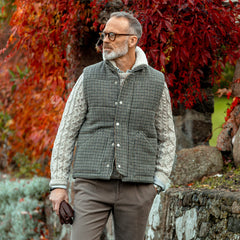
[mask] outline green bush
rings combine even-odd
[[[23,153],[17,153],[13,158],[13,164],[17,165],[12,170],[15,176],[21,178],[30,178],[35,175],[37,175],[37,170],[41,168],[41,167],[40,163],[34,162],[33,164],[27,155]]]
[[[12,135],[12,131],[10,130],[9,125],[11,123],[11,119],[10,115],[5,112],[0,111],[0,169],[6,169],[8,165],[8,151],[10,147],[9,141],[8,138]],[[0,110],[1,108],[1,102],[0,104]]]
[[[223,67],[223,71],[221,77],[218,81],[214,83],[213,90],[214,93],[216,93],[218,89],[220,89],[227,88],[227,89],[231,87],[232,82],[235,69],[235,66],[234,66],[229,63],[227,63],[225,67],[224,69]]]
[[[0,182],[0,225],[0,240],[39,240],[42,234],[44,234],[44,227],[43,200],[44,197],[48,191],[48,186],[49,180],[45,178],[34,177],[32,180],[19,180],[15,181],[5,180]]]

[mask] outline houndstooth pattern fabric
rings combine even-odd
[[[147,65],[141,66],[135,69],[133,73],[126,78],[121,89],[117,70],[108,62],[101,62],[84,69],[84,92],[88,108],[86,120],[81,127],[77,143],[76,158],[74,162],[73,177],[105,179],[110,179],[115,160],[117,170],[122,176],[122,181],[145,182],[153,182],[157,147],[157,134],[154,125],[155,114],[158,108],[164,83],[163,74]]]
[[[84,120],[87,109],[87,105],[85,97],[83,93],[83,82],[84,74],[82,74],[73,89],[66,105],[55,141],[52,154],[51,167],[51,176],[50,187],[66,187],[69,175],[69,171],[72,160],[72,155],[75,143],[76,137]],[[164,88],[158,111],[156,110],[155,121],[158,137],[158,156],[156,163],[154,182],[164,188],[169,181],[168,177],[171,173],[172,165],[175,155],[175,146],[176,142],[169,94],[166,84],[164,84]],[[142,50],[137,47],[136,52],[137,59],[134,68],[140,65],[147,65],[146,57]],[[125,79],[129,74],[121,73],[121,85],[123,85]]]

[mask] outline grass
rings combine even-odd
[[[229,107],[232,101],[232,99],[227,99],[227,97],[220,97],[222,98],[215,97],[214,100],[214,112],[212,115],[212,125],[213,123],[212,129],[212,133],[213,133],[212,137],[209,142],[210,146],[216,146],[217,140],[217,138],[222,129],[222,124],[223,124],[225,120],[224,120],[226,115],[226,111]]]

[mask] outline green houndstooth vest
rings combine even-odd
[[[84,77],[83,84],[84,94],[88,108],[85,120],[81,126],[77,142],[73,172],[73,178],[79,177],[93,179],[110,179],[113,169],[115,160],[116,169],[122,176],[122,181],[152,183],[155,170],[155,164],[157,152],[157,135],[155,125],[155,114],[158,109],[160,100],[164,86],[164,77],[162,73],[146,65],[141,65],[135,68],[132,73],[125,80],[123,87],[121,88],[117,71],[109,61],[103,61],[84,69]]]

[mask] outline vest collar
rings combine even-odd
[[[136,59],[135,63],[132,68],[133,69],[126,71],[130,73],[135,72],[141,70],[146,67],[148,66],[148,62],[145,54],[141,48],[137,46],[135,51],[136,55]],[[106,64],[115,72],[121,72],[121,71],[116,65],[115,61],[113,60],[105,60]]]

